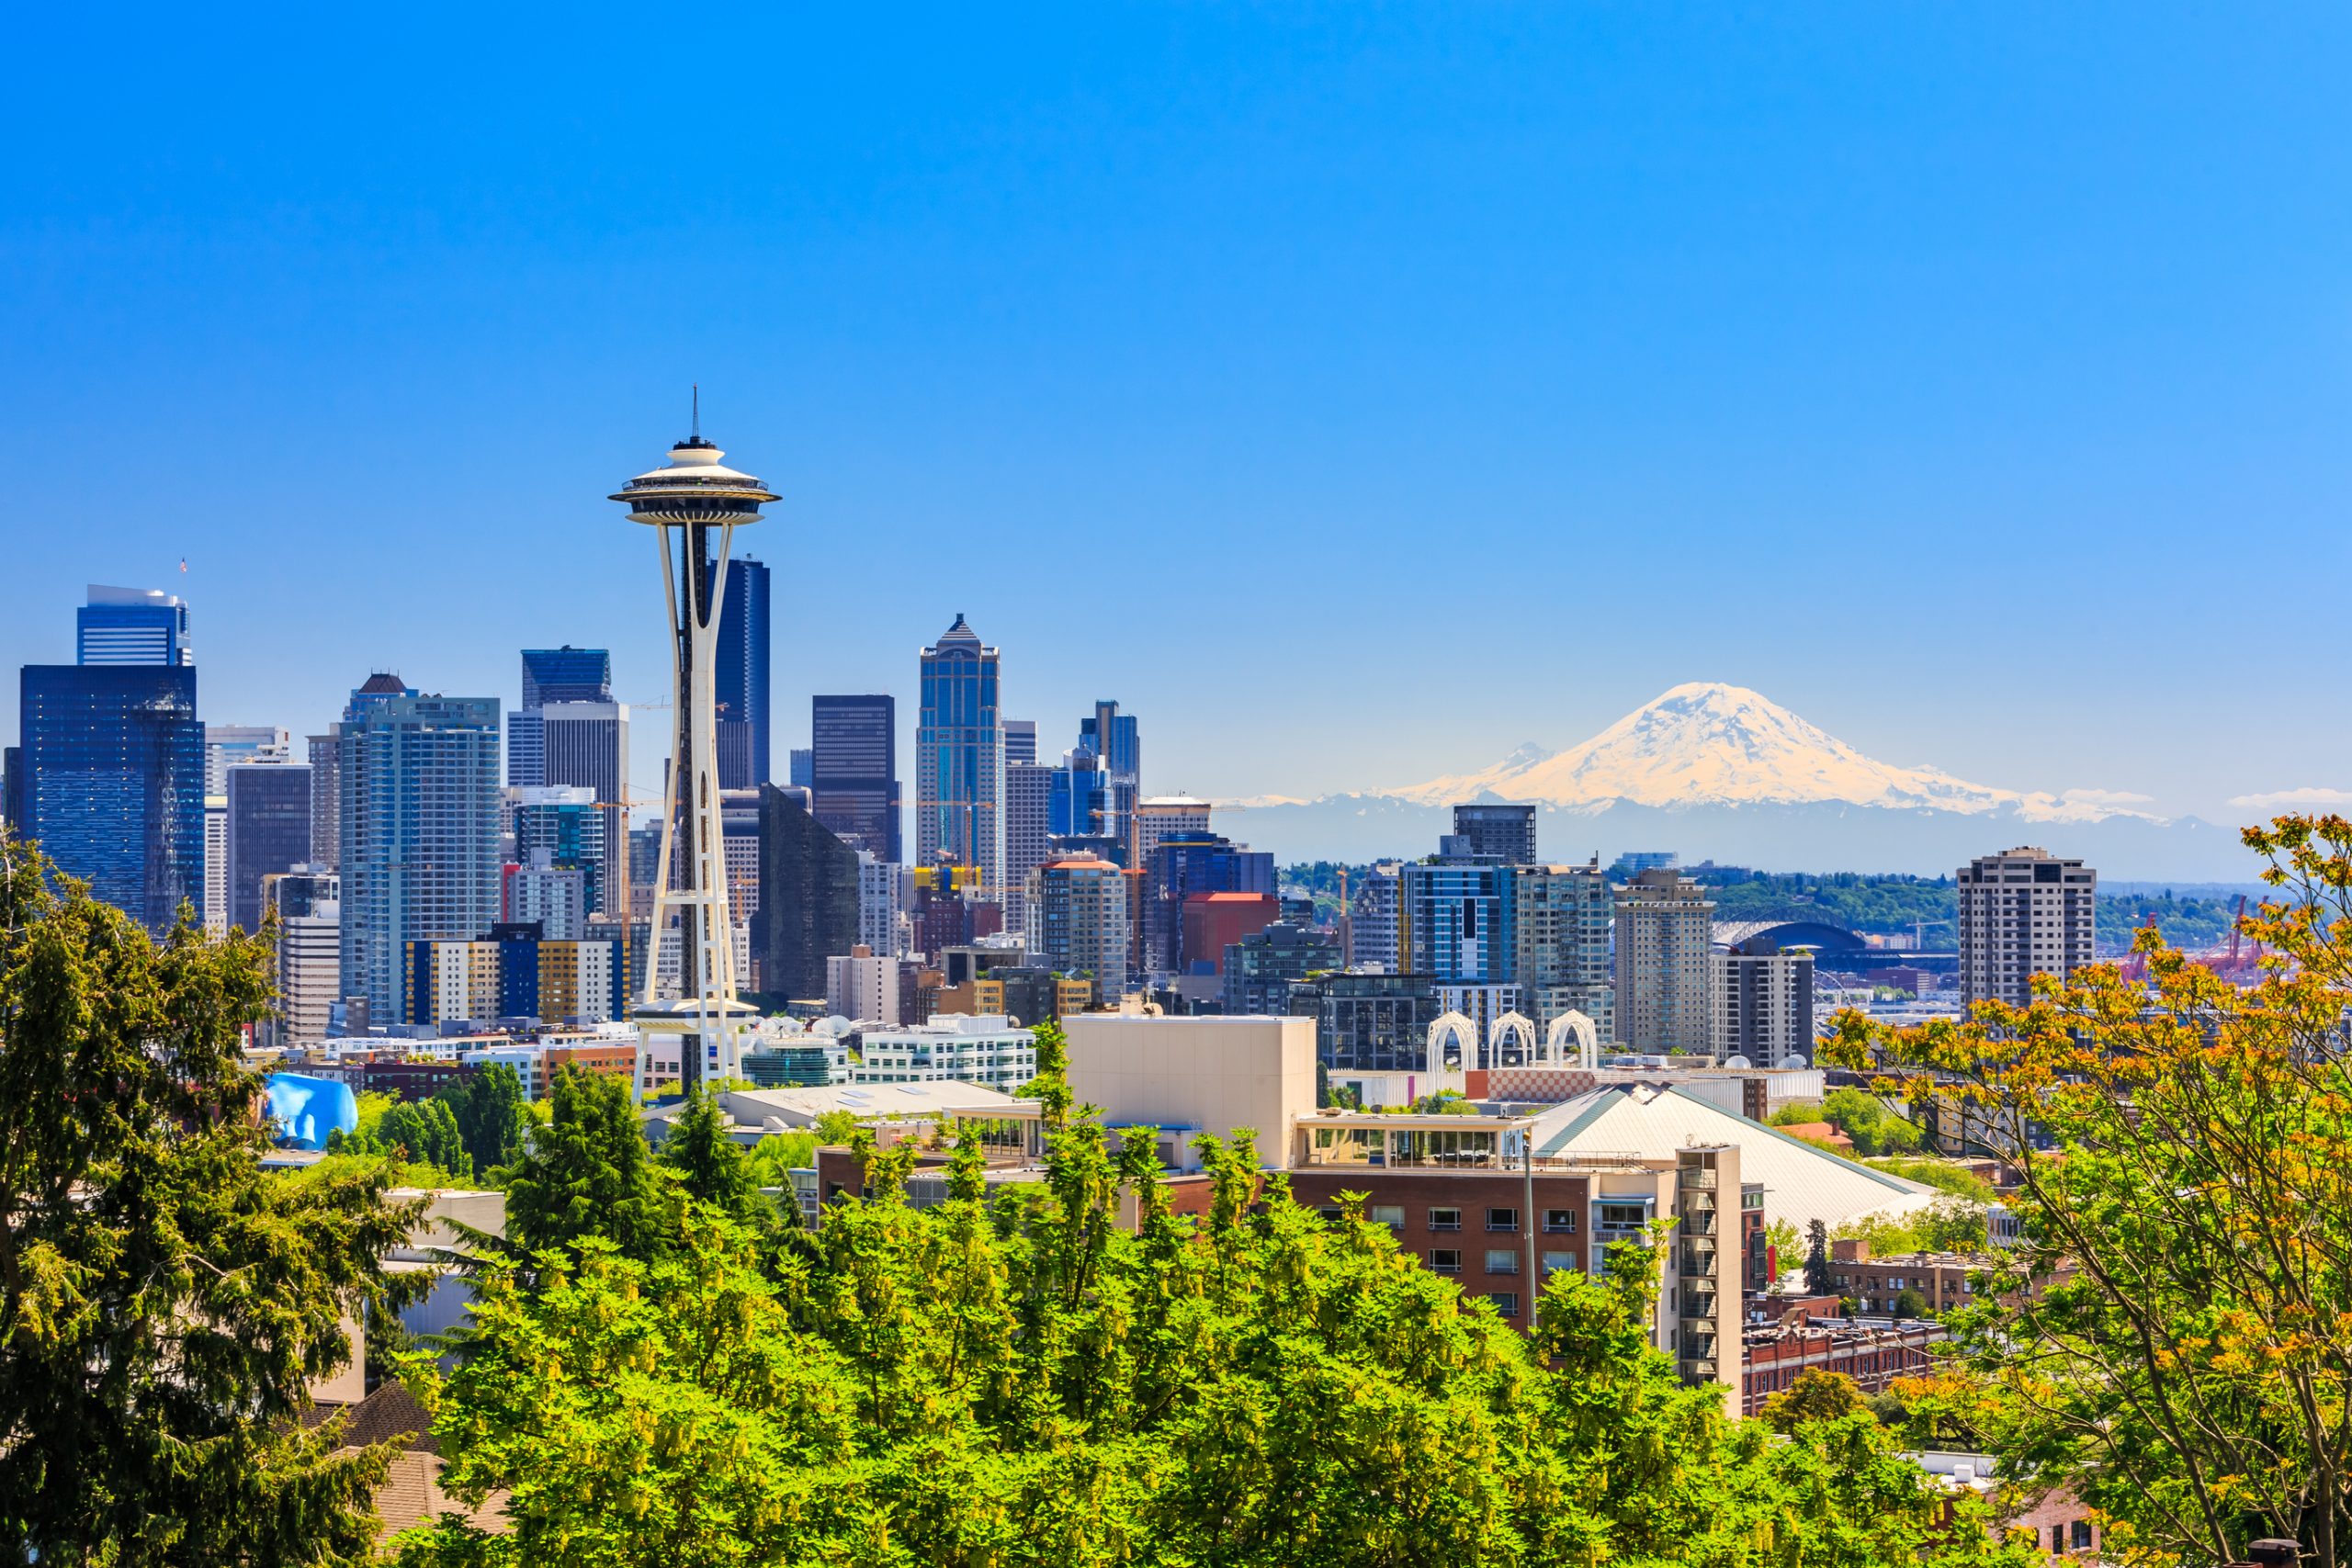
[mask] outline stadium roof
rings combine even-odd
[[[1805,920],[1754,920],[1713,923],[1710,938],[1714,944],[1736,947],[1761,936],[1770,938],[1772,945],[1781,948],[1806,946],[1834,953],[1857,953],[1872,951],[1863,938],[1853,931],[1826,922]]]

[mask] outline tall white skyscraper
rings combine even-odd
[[[2030,980],[2038,973],[2063,978],[2093,960],[2097,874],[2077,859],[2060,859],[2039,848],[2020,847],[1976,859],[1957,872],[1959,972],[1963,1007],[1989,999],[2021,1007],[2030,1001]]]

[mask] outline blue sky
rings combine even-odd
[[[777,568],[777,749],[804,737],[810,690],[914,690],[914,652],[961,611],[1006,652],[1007,703],[1059,749],[1098,694],[1142,713],[1148,788],[1310,794],[1479,767],[1524,739],[1566,745],[1679,681],[1750,684],[1875,755],[2015,788],[2137,790],[2164,810],[2234,820],[2233,795],[2352,784],[2340,632],[2352,334],[2352,21],[2339,6],[1623,6],[861,7],[20,8],[0,172],[1,662],[65,660],[85,581],[175,586],[193,599],[207,716],[315,729],[373,667],[430,690],[514,697],[521,645],[610,644],[626,699],[664,687],[651,549],[603,496],[684,432],[687,385],[702,383],[707,432],[786,496],[751,547]]]

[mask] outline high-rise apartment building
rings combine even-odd
[[[1030,760],[1012,758],[1009,730],[1008,759],[1005,769],[1004,807],[1007,886],[1026,889],[1028,876],[1050,853],[1052,786],[1057,769]],[[1011,900],[1006,907],[1007,929],[1018,933],[1025,920],[1025,890],[1023,897]],[[1034,724],[1027,739],[1034,749]]]
[[[976,870],[980,898],[999,904],[1022,895],[1005,884],[1004,739],[1000,704],[1000,652],[981,643],[960,613],[937,643],[921,651],[921,704],[917,739],[917,862],[930,867],[944,854],[953,864]]]
[[[1185,795],[1143,797],[1136,803],[1135,834],[1136,864],[1148,867],[1156,844],[1164,837],[1177,832],[1210,832],[1212,802]]]
[[[1185,940],[1186,909],[1190,899],[1207,895],[1252,895],[1272,902],[1277,893],[1272,852],[1256,852],[1204,829],[1161,836],[1145,870],[1143,966],[1152,976],[1213,973],[1223,963],[1223,941],[1216,942],[1216,951],[1188,951]]]
[[[87,881],[93,895],[160,935],[170,930],[183,901],[201,911],[206,893],[204,731],[197,716],[196,670],[185,664],[24,666],[20,676],[19,783],[14,785],[18,833],[38,843],[62,873]]]
[[[1126,987],[1131,940],[1125,874],[1118,864],[1095,855],[1051,855],[1030,875],[1025,944],[1035,961],[1059,973],[1094,978],[1099,998],[1114,998]]]
[[[261,930],[264,909],[263,879],[308,863],[311,826],[311,770],[306,765],[277,761],[249,761],[231,764],[226,771],[225,889],[228,924],[250,932]]]
[[[334,1003],[340,998],[339,883],[334,874],[314,863],[263,876],[260,888],[263,909],[277,914],[277,1004],[275,1015],[262,1032],[264,1044],[281,1047],[311,1044],[326,1037]]]
[[[842,840],[892,863],[901,863],[901,789],[896,763],[896,700],[888,694],[819,694],[811,697],[811,783],[817,819]]]
[[[1611,950],[1613,894],[1597,857],[1587,865],[1519,865],[1512,867],[1514,974],[1540,1030],[1548,1030],[1554,1020],[1571,1010],[1591,1019],[1599,1041],[1613,1039],[1614,993]]]
[[[2097,874],[2078,859],[2061,859],[2040,848],[2021,847],[1978,858],[1957,871],[1959,973],[1963,1007],[1990,999],[2021,1007],[2030,1003],[2031,976],[2041,973],[2062,979],[2093,960]]]
[[[1615,1004],[1618,1040],[1633,1051],[1711,1055],[1715,1029],[1712,921],[1714,907],[1701,886],[1667,866],[1644,870],[1620,889],[1615,907]]]
[[[1096,702],[1093,715],[1080,721],[1080,743],[1092,751],[1105,778],[1106,795],[1102,825],[1095,829],[1100,835],[1119,840],[1128,845],[1121,863],[1137,865],[1133,845],[1136,812],[1140,800],[1140,747],[1136,716],[1121,714],[1116,701],[1102,700]]]
[[[176,596],[154,591],[92,584],[87,587],[86,604],[77,611],[77,664],[84,666],[141,666],[192,667],[194,662],[190,638],[188,607]]]
[[[311,818],[310,852],[306,859],[311,864],[334,870],[340,852],[339,809],[340,806],[338,725],[330,725],[326,733],[306,737],[307,757],[311,774]]]
[[[1352,893],[1347,963],[1350,967],[1369,972],[1396,974],[1410,968],[1400,944],[1402,929],[1400,910],[1402,866],[1398,862],[1374,863],[1365,879]]]
[[[547,703],[539,710],[542,753],[541,781],[546,787],[588,790],[605,821],[600,841],[605,859],[599,869],[590,913],[619,919],[627,908],[624,894],[628,764],[628,706],[611,701],[581,700]]]
[[[848,953],[827,958],[825,996],[829,1011],[854,1021],[896,1025],[899,1016],[899,966],[894,956],[877,955],[860,942]]]
[[[1536,864],[1536,807],[1531,804],[1456,804],[1453,808],[1454,835],[1466,839],[1470,854],[1496,857],[1508,866]]]
[[[1279,920],[1245,936],[1227,948],[1222,960],[1223,1008],[1226,1015],[1289,1015],[1292,984],[1340,966],[1335,940],[1329,935],[1292,922]]]
[[[447,697],[412,691],[394,676],[377,673],[355,691],[339,727],[342,995],[365,998],[372,1018],[400,1017],[406,944],[422,940],[467,940],[492,927],[500,907],[500,705],[495,697]]]
[[[575,866],[557,866],[549,851],[541,848],[527,852],[522,862],[503,866],[501,925],[536,925],[543,938],[574,941],[591,935],[588,919],[588,874]]]
[[[715,695],[718,707],[717,748],[720,787],[727,789],[755,789],[771,782],[771,671],[770,569],[758,559],[743,556],[728,561],[715,664]]]
[[[896,959],[904,944],[900,931],[905,869],[877,857],[868,851],[858,851],[859,907],[857,942],[877,955]]]
[[[1451,836],[1442,841],[1442,853],[1429,861],[1401,866],[1399,897],[1400,942],[1411,972],[1454,983],[1503,983],[1513,979],[1516,953],[1513,930],[1512,870],[1497,857],[1471,854],[1464,840]]]
[[[1782,950],[1768,936],[1759,934],[1716,952],[1714,1055],[1720,1061],[1738,1056],[1753,1066],[1776,1068],[1812,1063],[1815,1049],[1813,1002],[1815,962],[1810,950]]]
[[[543,785],[513,791],[517,866],[571,873],[578,875],[582,907],[580,918],[605,911],[616,914],[619,901],[607,880],[616,860],[606,837],[610,816],[598,805],[596,791],[582,785]],[[582,935],[583,931],[549,930],[542,933],[549,937]],[[533,913],[515,913],[506,918],[520,920],[540,918]]]
[[[794,1000],[812,999],[826,995],[826,959],[849,953],[857,944],[860,917],[860,863],[857,852],[816,821],[804,793],[769,784],[759,791],[758,838],[762,897],[750,944],[757,957],[762,987],[768,996]]]

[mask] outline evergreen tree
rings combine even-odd
[[[308,1382],[347,1365],[346,1320],[389,1321],[414,1289],[379,1265],[416,1214],[387,1202],[384,1161],[345,1160],[302,1174],[265,1172],[258,1159],[270,1142],[258,1078],[240,1065],[241,1029],[269,1013],[266,944],[243,932],[208,942],[187,913],[163,942],[70,880],[48,887],[49,864],[28,846],[0,834],[0,1556],[14,1562],[144,1564],[360,1562],[373,1545],[369,1499],[390,1463],[388,1449],[341,1451],[341,1424],[304,1427]]]
[[[690,1098],[672,1125],[657,1156],[661,1165],[678,1177],[686,1195],[741,1223],[757,1223],[774,1212],[761,1194],[752,1164],[744,1149],[735,1141],[715,1096],[698,1092]]]
[[[1804,1266],[1806,1293],[1816,1296],[1833,1294],[1834,1283],[1828,1253],[1827,1226],[1817,1218],[1807,1223],[1809,1248]]]
[[[382,1115],[374,1140],[384,1150],[400,1152],[408,1160],[434,1167],[460,1182],[471,1180],[474,1167],[449,1104],[436,1098],[418,1102],[395,1104]]]
[[[626,1257],[646,1260],[662,1252],[675,1236],[680,1196],[654,1167],[626,1079],[564,1067],[554,1076],[550,1122],[536,1132],[526,1155],[510,1169],[507,1190],[507,1239],[526,1254],[574,1245],[585,1236],[605,1237]]]
[[[523,1154],[527,1120],[526,1100],[519,1073],[508,1063],[490,1063],[465,1083],[444,1086],[434,1098],[448,1104],[475,1171],[487,1179],[494,1169],[510,1165]]]

